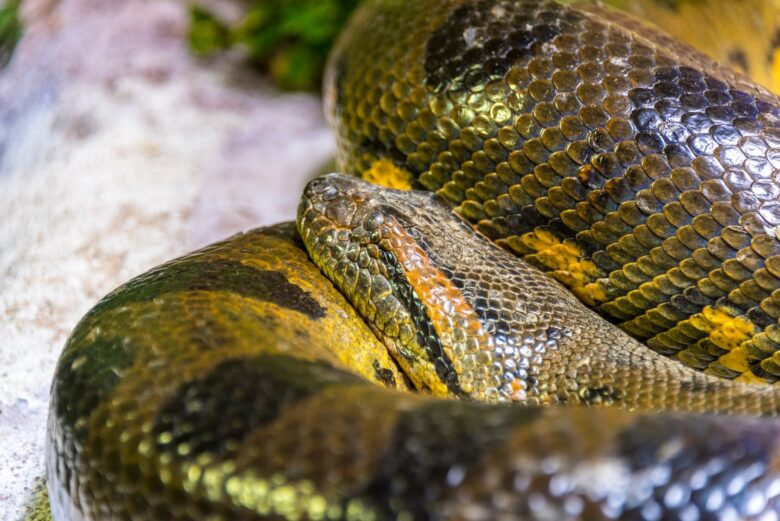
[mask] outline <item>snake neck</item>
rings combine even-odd
[[[444,204],[430,194],[386,189],[352,177],[332,174],[308,184],[299,209],[298,229],[313,260],[355,305],[417,388],[441,396],[540,404],[558,403],[619,406],[632,408],[775,414],[777,391],[704,375],[655,353],[591,312],[558,282],[474,232]]]

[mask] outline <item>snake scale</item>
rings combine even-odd
[[[780,378],[780,99],[657,31],[597,4],[562,5],[552,0],[366,0],[332,53],[325,84],[327,112],[338,139],[340,169],[388,188],[336,173],[308,183],[296,221],[238,235],[144,273],[106,296],[78,323],[56,367],[48,428],[48,482],[55,519],[279,519],[344,520],[779,519],[780,508],[780,393],[773,384]]]

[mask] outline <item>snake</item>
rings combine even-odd
[[[533,0],[365,0],[331,53],[324,83],[325,109],[337,140],[339,171],[308,182],[295,221],[244,232],[150,270],[109,293],[78,323],[61,354],[52,384],[47,436],[47,476],[55,520],[106,519],[450,520],[677,519],[779,519],[780,503],[780,349],[780,100],[770,92],[654,28],[599,4]]]

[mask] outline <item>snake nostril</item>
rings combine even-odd
[[[346,193],[353,189],[354,181],[340,174],[329,174],[312,180],[311,180],[305,188],[305,193],[309,196],[316,196],[326,201],[332,201],[342,193]]]
[[[323,193],[332,187],[331,183],[327,182],[327,180],[323,178],[317,178],[310,181],[307,185],[305,189],[305,193],[310,194],[316,194],[318,195]]]

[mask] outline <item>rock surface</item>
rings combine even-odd
[[[239,59],[206,64],[190,57],[186,48],[186,3],[178,0],[24,0],[25,33],[9,65],[0,74],[0,441],[0,519],[18,519],[44,469],[44,439],[50,381],[56,359],[71,329],[97,299],[127,279],[159,263],[237,231],[292,218],[302,185],[333,155],[333,141],[323,122],[317,96],[281,95],[236,65]]]

